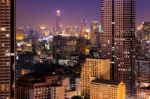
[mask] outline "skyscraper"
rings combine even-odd
[[[86,33],[87,25],[87,21],[84,19],[82,19],[81,22],[81,31],[80,36],[84,36]]]
[[[13,71],[14,61],[14,55],[15,35],[14,30],[15,32],[15,21],[14,23],[15,15],[15,11],[14,13],[15,5],[15,0],[0,0],[0,99],[11,99],[9,98],[13,97],[13,82],[14,75],[12,69]]]
[[[57,10],[56,13],[56,32],[60,32],[60,18],[61,14],[60,10]]]
[[[90,37],[91,41],[91,46],[97,48],[99,51],[100,45],[100,38],[99,25],[98,21],[92,21],[91,29],[91,33]]]
[[[102,55],[111,59],[112,79],[113,80],[121,81],[122,80],[126,83],[127,91],[128,95],[132,95],[134,91],[135,81],[134,72],[135,52],[134,54],[135,48],[135,0],[101,0],[101,6],[102,24],[102,28],[103,32],[101,34],[102,51]]]

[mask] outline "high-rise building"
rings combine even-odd
[[[81,28],[80,26],[81,30],[80,36],[84,36],[86,33],[87,26],[87,22],[84,18],[82,21],[81,19]]]
[[[100,47],[100,38],[99,25],[98,21],[92,21],[91,29],[91,33],[90,37],[91,45],[92,47],[97,48],[99,49]]]
[[[57,10],[56,13],[56,32],[58,32],[59,34],[60,30],[60,20],[61,14],[60,10]]]
[[[90,99],[126,99],[125,96],[126,98],[125,93],[125,84],[123,82],[119,82],[107,80],[100,79],[96,79],[92,81],[90,85]]]
[[[103,32],[101,34],[102,51],[102,55],[103,57],[107,57],[111,59],[111,62],[112,80],[122,81],[123,80],[126,85],[128,95],[132,95],[134,92],[135,81],[134,72],[135,52],[134,54],[135,48],[135,0],[101,0],[101,6],[102,24],[102,28]]]
[[[13,89],[14,75],[13,71],[14,67],[14,59],[15,37],[15,0],[0,0],[0,99],[9,99],[13,97]]]
[[[81,74],[81,95],[89,99],[90,97],[90,85],[91,81],[95,79],[96,78],[102,78],[108,80],[110,80],[110,60],[108,59],[97,59],[87,58],[85,63],[82,67]]]

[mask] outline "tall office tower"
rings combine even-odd
[[[86,33],[87,25],[87,21],[84,19],[82,20],[81,21],[81,34],[79,35],[84,36]]]
[[[110,60],[108,59],[97,59],[87,58],[85,63],[82,67],[81,72],[81,95],[85,97],[85,99],[90,98],[90,85],[91,81],[95,79],[95,78],[99,78],[103,79],[110,80]]]
[[[59,34],[60,30],[60,20],[61,14],[60,10],[57,10],[56,13],[56,32],[58,32]]]
[[[102,56],[107,57],[111,59],[112,79],[112,80],[116,80],[120,81],[122,80],[125,82],[128,95],[132,95],[134,91],[135,82],[134,71],[135,53],[134,54],[135,48],[135,0],[101,0],[101,6],[102,24],[102,28],[103,32],[101,34],[102,52]]]
[[[13,85],[12,87],[14,80],[13,82],[14,75],[12,69],[13,71],[14,61],[14,52],[15,36],[15,29],[14,20],[15,16],[14,10],[15,4],[15,0],[0,0],[0,99],[11,99],[9,98],[13,97]],[[11,17],[13,18],[10,18]]]
[[[90,37],[91,41],[91,46],[96,48],[99,49],[100,47],[100,38],[99,25],[98,21],[92,21],[91,29],[91,33]]]

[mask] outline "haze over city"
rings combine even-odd
[[[45,25],[48,27],[53,27],[55,24],[55,14],[56,10],[61,10],[62,15],[61,16],[61,24],[63,24],[65,26],[76,25],[80,25],[80,23],[81,19],[85,19],[88,21],[89,25],[91,21],[95,20],[100,22],[101,21],[100,12],[101,0],[30,0],[30,2],[29,4],[29,0],[17,0],[17,9],[16,7],[17,13],[17,26],[20,27],[27,25],[36,27],[40,25]],[[149,3],[150,5],[150,0],[136,0],[136,23],[139,24],[144,21],[150,21],[150,15],[149,10],[150,8]]]

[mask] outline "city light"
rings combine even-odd
[[[46,27],[44,26],[40,26],[41,31],[42,30],[46,29]]]
[[[86,2],[81,0],[44,0],[44,2],[41,0],[1,0],[0,3],[0,99],[45,99],[107,99],[150,99],[150,23],[147,16],[150,15],[149,10],[146,8],[148,0],[139,0],[137,3],[136,0],[98,0],[100,1],[92,0],[86,0]],[[136,7],[141,9],[136,9]]]
[[[60,16],[61,13],[60,10],[57,10],[56,13],[57,16]]]
[[[6,28],[2,27],[0,30],[2,31],[6,31]]]
[[[86,32],[89,33],[91,31],[88,29],[86,29]]]
[[[138,31],[142,29],[143,26],[141,25],[137,27],[137,29]]]
[[[60,13],[60,10],[55,11],[58,13]]]

